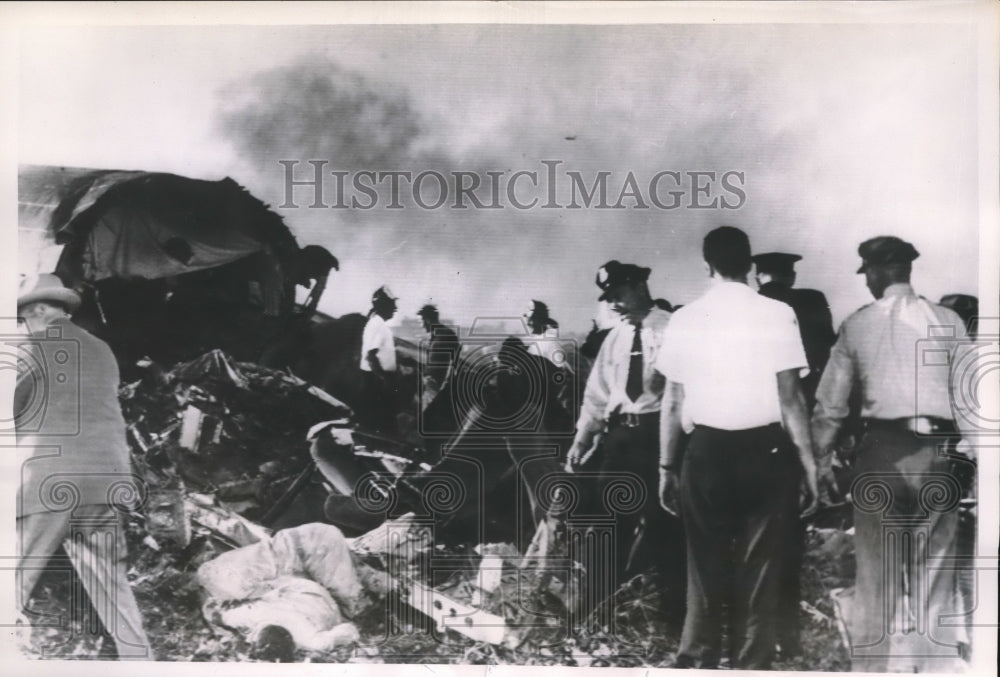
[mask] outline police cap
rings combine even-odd
[[[863,273],[868,265],[902,264],[911,262],[919,257],[919,252],[908,242],[894,236],[879,236],[865,241],[858,247],[858,254],[864,261],[856,273]]]
[[[598,300],[606,300],[613,289],[624,284],[635,284],[646,282],[651,272],[650,268],[642,267],[634,264],[622,263],[616,260],[611,260],[599,268],[595,280],[596,284],[603,292]]]
[[[758,254],[751,257],[756,267],[758,273],[771,274],[791,274],[794,270],[794,263],[802,259],[801,255],[778,252],[770,252],[768,253]]]

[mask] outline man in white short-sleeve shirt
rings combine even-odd
[[[393,333],[386,322],[396,314],[397,300],[387,286],[382,286],[372,295],[372,308],[363,331],[360,357],[362,404],[357,413],[361,423],[376,430],[385,430],[391,427],[393,414],[393,401],[395,389],[396,354]]]
[[[816,479],[805,401],[798,374],[807,363],[794,313],[788,305],[760,296],[745,283],[751,266],[749,238],[738,228],[720,227],[705,236],[703,252],[713,286],[704,296],[676,311],[665,333],[655,368],[667,378],[660,429],[660,494],[665,508],[674,511],[679,497],[688,550],[688,609],[675,667],[717,668],[720,659],[723,602],[730,599],[731,666],[746,669],[768,669],[774,656],[777,605],[784,542],[790,537],[803,467],[815,509]],[[682,414],[694,425],[687,449],[681,450]]]

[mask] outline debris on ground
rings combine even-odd
[[[236,361],[217,350],[167,372],[149,366],[143,379],[121,387],[120,395],[136,470],[149,486],[145,509],[127,517],[128,573],[158,660],[493,664],[643,667],[669,667],[678,643],[684,611],[665,593],[677,586],[652,570],[625,582],[606,599],[584,604],[586,572],[569,558],[565,531],[558,519],[543,519],[531,544],[518,545],[505,540],[468,543],[420,508],[419,481],[435,472],[417,448],[353,428],[350,410],[328,395],[283,372]],[[803,571],[801,621],[804,655],[779,659],[774,669],[842,671],[851,667],[836,626],[831,591],[854,584],[852,538],[841,528],[809,528]],[[64,621],[61,626],[33,627],[24,650],[29,656],[96,658],[109,643],[80,606],[79,580],[68,563],[56,561],[42,576],[32,602],[35,612]]]
[[[318,389],[289,374],[250,363],[235,362],[216,349],[190,362],[180,364],[168,373],[148,368],[145,378],[121,387],[120,396],[136,471],[146,480],[150,495],[156,499],[151,528],[152,532],[175,532],[183,543],[185,539],[181,506],[170,507],[170,499],[180,500],[188,492],[214,495],[220,507],[259,522],[311,463],[306,433],[316,423],[349,416],[350,411],[329,395],[317,396]]]

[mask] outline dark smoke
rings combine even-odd
[[[310,159],[315,158],[333,159],[343,168],[388,168],[410,159],[415,139],[421,134],[421,123],[406,97],[399,93],[376,88],[362,75],[348,71],[335,63],[305,60],[257,74],[249,82],[229,87],[222,94],[229,103],[220,116],[222,126],[238,150],[247,158],[267,164],[278,158]]]

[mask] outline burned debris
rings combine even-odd
[[[558,491],[541,486],[550,499],[518,526],[510,521],[520,478],[500,495],[457,495],[474,490],[478,483],[457,484],[463,460],[357,428],[350,407],[289,373],[238,361],[217,350],[167,369],[146,361],[139,378],[119,390],[135,467],[150,489],[145,506],[129,520],[134,562],[130,574],[149,621],[159,657],[201,660],[518,663],[580,665],[669,665],[683,609],[664,603],[674,583],[651,571],[617,585],[604,584],[606,596],[587,604],[587,560],[570,541],[582,533],[567,526]],[[827,591],[844,583],[814,569],[802,618],[817,642],[825,642],[834,658],[842,652]],[[86,655],[101,644],[100,634],[72,627],[77,654]],[[64,580],[49,576],[37,603],[55,609]],[[816,549],[816,566],[826,566],[830,535]],[[506,452],[486,459],[489,464],[514,464]],[[842,669],[843,659],[827,660],[827,669]],[[37,631],[31,641],[37,647],[49,641]],[[333,593],[351,580],[351,594]]]
[[[646,515],[616,533],[615,518],[637,512],[634,502],[650,488],[564,472],[579,410],[585,370],[542,350],[527,337],[506,336],[463,355],[460,344],[435,379],[430,397],[420,378],[427,350],[390,334],[395,377],[379,395],[390,416],[371,426],[359,388],[366,319],[361,313],[316,321],[317,303],[338,260],[319,246],[300,248],[278,217],[232,181],[201,182],[160,174],[29,168],[22,171],[22,223],[36,222],[62,249],[56,269],[85,298],[79,320],[112,345],[126,381],[118,391],[134,470],[145,483],[145,502],[127,520],[132,583],[145,609],[158,658],[206,660],[517,663],[601,666],[669,666],[684,615],[683,538],[678,520],[655,525]],[[813,651],[807,656],[779,655],[779,668],[842,670],[848,665],[853,548],[849,503],[843,502],[816,513],[806,532],[802,601],[795,614]],[[57,614],[74,577],[44,577],[35,607]],[[58,657],[93,655],[102,632],[74,626],[68,648],[56,650]],[[612,551],[631,557],[653,541],[666,554],[630,568],[608,563]],[[55,655],[48,630],[29,639],[36,654]],[[848,449],[833,467],[843,489],[851,479]],[[596,328],[580,353],[592,362],[604,337]],[[634,428],[638,418],[614,411],[618,425]],[[295,285],[311,288],[305,304],[295,305]]]

